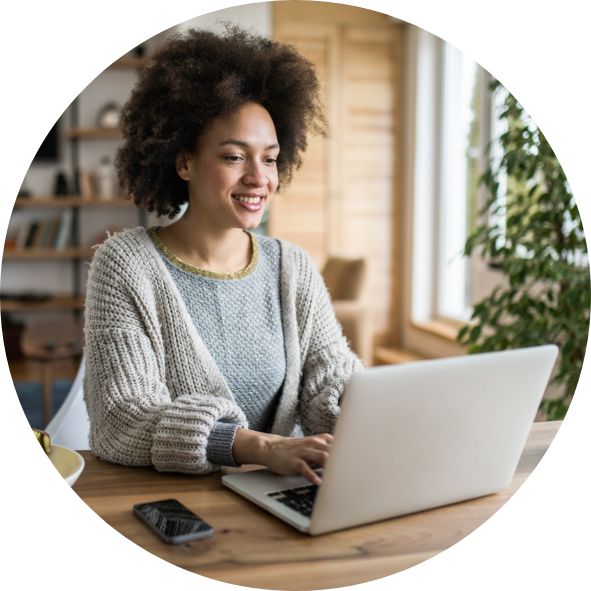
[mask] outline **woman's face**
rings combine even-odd
[[[279,151],[279,146],[273,122],[267,110],[258,104],[248,104],[235,113],[218,117],[208,126],[201,137],[195,154],[181,154],[177,159],[177,170],[182,179],[188,181],[190,210],[220,229],[238,228],[243,229],[253,229],[259,225],[265,209],[270,204],[278,185],[278,176],[276,162]]]

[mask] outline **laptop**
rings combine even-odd
[[[371,368],[353,375],[346,387],[329,457],[322,473],[322,484],[317,487],[301,476],[280,476],[266,469],[225,475],[222,479],[223,484],[302,532],[317,535],[396,517],[503,491],[511,482],[558,354],[556,345],[538,347]]]

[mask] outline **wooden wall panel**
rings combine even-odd
[[[395,106],[393,82],[395,63],[395,43],[396,29],[379,25],[372,26],[349,24],[343,30],[344,123],[346,127],[347,145],[344,155],[345,190],[343,196],[346,225],[345,235],[349,237],[350,246],[366,255],[372,262],[373,279],[371,292],[375,327],[383,334],[389,332],[392,312],[392,275],[394,268],[392,257],[392,246],[394,238],[394,135]]]
[[[288,191],[277,197],[270,213],[270,234],[289,240],[307,249],[320,268],[329,254],[345,252],[367,256],[372,269],[371,302],[378,342],[395,344],[397,332],[400,265],[399,260],[399,166],[397,150],[400,140],[400,97],[402,25],[382,14],[350,6],[313,2],[280,2],[274,4],[274,38],[292,43],[316,65],[322,85],[324,101],[332,133],[330,140],[311,139],[305,162]]]
[[[287,1],[273,3],[274,18],[281,21],[306,20],[311,21],[315,23],[320,22],[334,24],[335,22],[340,23],[368,23],[401,22],[387,15],[374,11],[347,5],[324,2]]]
[[[329,197],[327,189],[328,182],[329,156],[327,142],[319,137],[310,137],[308,146],[302,167],[297,171],[294,182],[275,197],[269,216],[269,231],[270,235],[282,238],[304,247],[319,266],[327,255],[327,238],[326,234],[328,201]],[[330,63],[333,30],[329,27],[309,27],[302,23],[286,21],[275,23],[274,33],[275,37],[297,46],[300,52],[310,59],[315,66],[322,85],[323,102],[329,105],[331,96]]]

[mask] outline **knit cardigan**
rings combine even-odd
[[[127,466],[154,466],[157,470],[204,474],[220,468],[207,460],[206,451],[209,435],[217,420],[248,426],[245,416],[236,403],[221,373],[196,330],[176,285],[144,228],[136,228],[111,237],[96,250],[88,276],[85,318],[85,343],[86,365],[83,388],[90,421],[89,443],[93,454],[102,459]],[[286,374],[271,432],[283,436],[291,436],[298,422],[305,436],[332,431],[339,413],[339,399],[350,376],[362,368],[362,363],[350,349],[338,323],[322,278],[305,251],[281,240],[281,311],[286,351]]]

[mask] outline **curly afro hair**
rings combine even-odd
[[[314,133],[327,137],[327,125],[320,100],[320,85],[312,64],[291,46],[256,35],[235,26],[226,25],[226,33],[219,35],[210,31],[190,29],[186,33],[172,37],[150,57],[133,92],[121,112],[121,125],[125,141],[118,151],[115,164],[120,186],[137,205],[162,216],[174,217],[188,200],[188,184],[177,175],[175,164],[176,156],[182,152],[194,153],[200,136],[211,121],[221,115],[235,112],[248,103],[257,103],[267,109],[274,123],[281,150],[277,162],[280,186],[289,184],[294,170],[301,166],[301,156],[307,146],[307,134]]]

